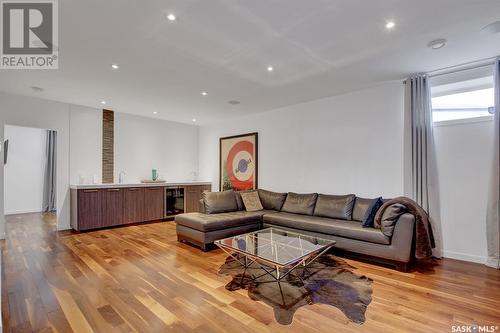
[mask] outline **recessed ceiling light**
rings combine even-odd
[[[111,65],[112,69],[119,69],[119,65],[117,64],[113,64]]]
[[[208,92],[204,91],[200,93],[202,94],[200,95],[207,96],[208,94]]]
[[[495,34],[500,33],[500,21],[496,21],[488,25],[481,29],[481,33],[484,34]]]
[[[229,104],[234,105],[240,104],[241,102],[236,100],[232,100],[228,102]]]
[[[268,72],[271,72],[275,69],[271,66],[268,66],[267,69]]]
[[[390,21],[386,22],[386,26],[385,24],[386,29],[390,30],[394,28],[395,26],[395,22],[393,21]]]
[[[105,102],[104,100],[100,102],[103,106],[104,105],[106,104],[106,100]]]
[[[170,13],[166,16],[169,21],[174,21],[176,20],[176,16],[174,14]]]
[[[153,111],[153,113],[155,116],[158,112],[157,111]]]
[[[428,43],[428,47],[434,50],[440,49],[447,45],[447,40],[445,39],[437,39]]]
[[[196,122],[197,120],[198,119],[194,118],[193,117],[192,122]]]

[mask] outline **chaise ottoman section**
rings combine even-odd
[[[216,214],[188,213],[179,215],[175,218],[178,240],[191,243],[199,247],[206,252],[207,245],[212,243],[216,240],[260,229],[262,224],[262,215],[275,211],[263,210],[254,212],[238,211]]]

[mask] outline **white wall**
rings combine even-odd
[[[5,126],[4,138],[9,140],[8,162],[4,171],[4,178],[5,214],[15,214],[37,212],[43,211],[43,195],[46,140],[46,130],[42,129],[16,126]]]
[[[58,229],[69,228],[69,214],[70,210],[69,199],[69,104],[22,96],[0,93],[0,128],[2,128],[0,140],[3,140],[3,128],[5,124],[17,126],[21,126],[57,130],[57,147],[58,151],[57,160],[57,205]],[[0,168],[0,203],[0,215],[3,219],[4,210],[3,203],[4,199],[3,182],[3,168]],[[4,230],[4,223],[1,221],[0,231]]]
[[[316,192],[337,194],[350,193],[371,197],[379,195],[390,197],[403,194],[403,85],[399,82],[360,91],[305,103],[236,119],[200,128],[199,150],[200,177],[214,180],[213,189],[218,191],[219,137],[252,132],[259,132],[259,187],[279,191]]]
[[[86,183],[91,183],[95,174],[97,182],[101,182],[102,176],[102,110],[74,105],[70,105],[70,184],[78,184],[81,176]]]
[[[118,182],[118,176],[121,171],[126,171],[125,182],[139,182],[143,179],[151,179],[151,168],[159,169],[161,177],[171,181],[182,181],[191,179],[191,173],[198,170],[198,127],[174,122],[137,116],[115,112],[114,165],[114,174],[115,182]],[[81,176],[86,183],[92,182],[94,174],[100,183],[102,175],[102,111],[94,109],[72,105],[70,109],[70,137],[71,141],[70,158],[70,179],[72,184],[79,184]]]
[[[191,180],[193,171],[198,172],[198,126],[188,125],[119,113],[115,113],[115,143],[114,147],[115,161],[114,169],[115,181],[118,181],[118,174],[122,171],[126,171],[126,182],[138,182],[143,179],[151,179],[151,168],[158,168],[161,178],[170,181],[180,181]]]
[[[484,263],[487,255],[486,240],[486,226],[485,219],[493,153],[492,145],[493,139],[493,121],[489,121],[448,123],[448,125],[435,126],[435,134],[440,186],[441,215],[443,231],[443,238],[444,256],[457,259]]]

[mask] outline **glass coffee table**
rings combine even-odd
[[[243,270],[255,263],[265,272],[255,280],[267,274],[273,277],[276,281],[280,281],[285,278],[298,267],[303,267],[305,272],[308,265],[313,262],[329,250],[335,245],[335,241],[307,235],[296,232],[292,232],[272,227],[215,241],[215,244],[243,266]]]

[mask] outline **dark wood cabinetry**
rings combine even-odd
[[[77,214],[79,227],[80,226],[85,229],[89,229],[98,228],[102,226],[102,221],[101,210],[102,200],[101,191],[96,189],[91,189],[87,190],[80,190],[77,199],[78,209]]]
[[[127,224],[150,221],[161,220],[167,217],[165,212],[167,198],[165,196],[165,186],[153,186],[151,187],[141,187],[82,189],[71,189],[71,225],[73,229],[80,231]],[[177,187],[184,190],[185,195],[184,200],[185,212],[195,212],[199,211],[199,202],[202,192],[211,188],[209,185],[185,185]]]
[[[117,189],[105,189],[101,190],[101,196],[102,200],[101,207],[101,226],[104,227],[110,226],[119,225],[123,224],[124,220],[124,202],[123,197],[124,189],[115,188]]]
[[[71,190],[71,225],[74,230],[87,230],[147,221],[160,220],[164,218],[164,187],[139,187],[137,188],[108,188]]]
[[[204,191],[210,191],[212,186],[208,185],[189,185],[191,186],[186,186],[185,193],[185,212],[187,213],[194,212],[198,212],[199,210],[199,202],[202,197],[203,190]]]
[[[125,188],[124,191],[124,224],[135,223],[144,221],[144,188]]]
[[[165,189],[162,187],[151,188],[145,188],[144,195],[144,221],[149,221],[161,219],[164,217],[164,203],[165,205],[164,195]]]

